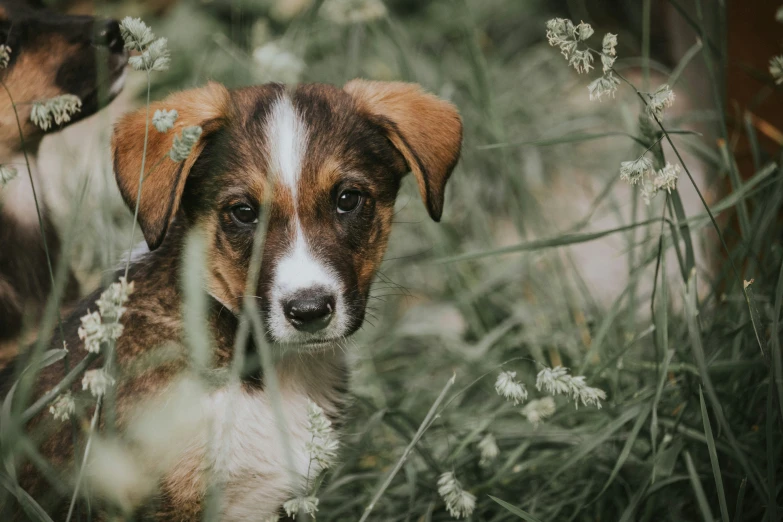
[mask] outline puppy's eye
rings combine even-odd
[[[256,212],[253,208],[248,205],[244,204],[240,204],[233,206],[230,210],[233,217],[236,221],[242,224],[252,224],[258,222],[258,217]]]
[[[338,197],[337,202],[337,208],[339,213],[347,213],[353,211],[361,204],[363,198],[362,193],[356,190],[349,189],[341,192]]]

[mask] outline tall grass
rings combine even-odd
[[[646,97],[639,91],[621,91],[613,102],[587,102],[587,80],[575,74],[543,39],[548,6],[543,2],[436,0],[428,3],[390,2],[391,16],[368,24],[338,26],[318,16],[319,2],[290,21],[271,16],[268,3],[241,3],[228,9],[181,3],[155,26],[171,41],[173,69],[151,82],[152,97],[214,78],[235,86],[269,79],[271,73],[253,61],[252,49],[276,38],[307,64],[301,80],[343,83],[354,75],[419,82],[459,106],[465,122],[464,154],[450,185],[443,224],[430,223],[409,181],[400,195],[390,249],[373,292],[366,325],[350,344],[353,400],[338,462],[320,486],[317,517],[322,520],[451,520],[438,491],[438,476],[451,470],[478,501],[471,520],[525,520],[529,521],[778,520],[783,418],[783,367],[780,344],[783,277],[780,216],[783,193],[780,151],[767,158],[753,131],[747,133],[756,156],[756,172],[742,180],[736,168],[722,93],[717,89],[707,115],[684,112],[650,127],[639,124]],[[721,78],[727,66],[722,34],[708,34],[701,16],[689,18],[694,44],[677,65],[666,67],[650,58],[649,2],[644,3],[643,27],[621,31],[618,72],[651,84],[667,77],[685,104],[690,68],[703,61],[712,78]],[[540,367],[568,366],[609,395],[601,409],[579,407],[557,397],[555,415],[535,425],[492,389],[499,370],[513,370],[536,399],[535,378]],[[35,437],[18,432],[19,422],[44,407],[35,403],[16,408],[7,397],[2,409],[2,484],[34,521],[49,518],[14,482],[14,457],[31,459],[40,469]],[[658,160],[678,161],[687,172],[677,192],[648,206],[618,181],[620,161],[633,159],[649,148]],[[588,260],[623,261],[609,279],[597,280]],[[492,433],[500,453],[483,466],[478,442]],[[59,364],[66,353],[39,345],[39,365]],[[40,330],[48,338],[56,322],[56,292]],[[186,303],[194,327],[199,324],[199,293],[193,289]],[[641,62],[623,54],[635,34],[641,34]],[[694,187],[709,196],[693,207],[679,199]],[[255,325],[252,312],[242,322],[240,354]],[[97,255],[83,275],[94,277],[110,266]],[[717,175],[727,176],[732,190],[720,194],[709,184]],[[90,248],[99,253],[114,240],[96,235]],[[188,266],[188,288],[198,289],[199,268]],[[696,0],[695,9],[723,9],[722,3]],[[72,383],[91,359],[72,364]],[[128,215],[117,227],[127,239],[132,221]],[[75,224],[81,210],[77,204],[67,214]],[[62,286],[62,270],[54,270],[55,289]],[[73,230],[63,230],[66,246],[73,240]],[[203,365],[210,359],[192,344]],[[265,350],[265,368],[274,363]],[[204,35],[195,46],[192,34]],[[190,258],[200,259],[196,245]]]

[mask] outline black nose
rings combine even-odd
[[[95,40],[96,45],[107,47],[111,52],[118,53],[123,52],[124,48],[124,43],[121,35],[119,23],[115,20],[110,19],[100,22],[96,22],[97,26],[96,28],[97,32]]]
[[[314,290],[309,290],[297,294],[283,303],[284,314],[291,325],[298,330],[313,333],[326,328],[331,320],[333,315],[335,299],[332,295],[325,292]]]

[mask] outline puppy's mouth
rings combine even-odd
[[[289,342],[277,343],[286,351],[294,351],[311,353],[325,351],[331,349],[342,347],[345,340],[344,336],[339,338],[331,338],[315,339],[298,342]]]

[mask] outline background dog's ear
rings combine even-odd
[[[442,215],[446,184],[459,158],[462,138],[462,123],[458,111],[452,104],[422,90],[418,84],[395,82],[377,82],[356,79],[346,84],[344,88],[356,101],[358,108],[384,128],[390,141],[400,152],[416,178],[420,192],[432,220],[439,221]]]
[[[138,221],[150,249],[154,250],[162,243],[169,225],[178,209],[188,174],[202,151],[209,135],[219,129],[228,117],[230,96],[225,87],[216,83],[210,83],[204,87],[175,93],[162,101],[152,103],[149,108],[150,120],[157,109],[177,110],[178,116],[173,128],[164,133],[158,132],[150,122],[144,178],[139,206]],[[137,199],[144,147],[145,125],[148,112],[145,107],[124,116],[116,125],[112,139],[113,166],[119,189],[127,205],[134,211]],[[183,128],[196,125],[201,126],[203,131],[188,158],[181,162],[172,161],[168,156],[175,136],[180,134]]]

